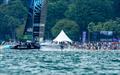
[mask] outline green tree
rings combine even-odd
[[[26,20],[27,16],[27,11],[26,6],[25,8],[20,0],[10,0],[9,4],[7,5],[0,5],[0,10],[1,8],[0,13],[0,30],[1,36],[0,37],[2,37],[4,39],[6,36],[4,35],[7,35],[7,37],[10,36],[8,37],[13,38],[13,35],[14,37],[16,33],[18,34],[20,34],[15,31],[17,30],[15,29],[21,25],[25,25]],[[21,31],[20,33],[22,33]]]
[[[54,27],[52,29],[52,33],[55,38],[58,34],[59,34],[61,30],[64,30],[69,37],[74,40],[78,40],[79,38],[79,27],[77,23],[71,20],[65,19],[61,19],[63,20],[58,21]]]
[[[14,37],[16,30],[14,29],[18,26],[15,24],[20,24],[20,22],[16,19],[7,15],[6,15],[1,18],[0,19],[0,24],[1,22],[0,29],[0,33],[3,34],[5,34],[0,36],[6,37],[4,36],[6,35],[12,38]]]
[[[114,10],[113,8],[114,12],[114,13],[116,17],[120,17],[120,0],[113,0],[114,4],[113,3]]]
[[[47,0],[49,1],[48,4],[48,10],[47,15],[46,26],[45,30],[46,28],[46,33],[45,31],[46,35],[46,39],[49,35],[50,38],[51,36],[52,38],[51,29],[56,23],[57,22],[61,19],[64,19],[65,17],[65,15],[64,14],[67,9],[68,6],[70,2],[69,0]]]
[[[112,1],[108,0],[75,0],[75,1],[74,3],[69,5],[68,9],[65,14],[67,18],[71,19],[75,21],[79,24],[81,32],[85,30],[87,30],[88,24],[91,22],[103,22],[109,19],[113,18],[113,12],[112,5]]]
[[[2,2],[4,1],[0,0],[0,4],[4,3]]]
[[[111,20],[104,22],[99,22],[95,24],[96,23],[91,23],[89,24],[89,28],[90,32],[95,32],[99,31],[97,32],[104,31],[112,31],[120,33],[120,19],[118,18],[115,20]]]

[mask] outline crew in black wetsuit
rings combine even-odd
[[[27,48],[30,49],[31,49],[31,43],[27,43]]]
[[[32,45],[34,48],[35,49],[40,49],[41,47],[39,43],[35,42],[36,43],[32,43]]]

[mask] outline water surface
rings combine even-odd
[[[0,75],[120,75],[120,51],[85,51],[73,52],[75,51],[65,52],[55,51],[51,52],[47,51],[45,52],[37,50],[0,50]]]

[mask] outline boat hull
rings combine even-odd
[[[24,45],[17,45],[11,48],[12,49],[18,49],[22,50],[35,49],[40,49],[40,45],[35,46],[35,45],[30,46]]]

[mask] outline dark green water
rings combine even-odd
[[[26,50],[22,51],[18,50],[0,50],[0,75],[120,75],[120,51],[88,51],[70,52],[61,52],[57,51],[55,52],[44,52],[36,50]]]

